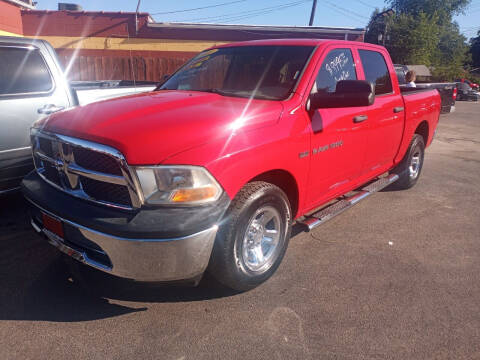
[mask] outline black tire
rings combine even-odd
[[[244,187],[233,200],[228,210],[217,235],[208,269],[209,273],[225,286],[240,291],[247,291],[259,285],[271,277],[281,263],[287,248],[291,232],[292,218],[290,204],[286,195],[280,188],[272,184],[264,182],[251,182]],[[263,246],[265,238],[272,242],[271,258],[267,261],[268,256],[263,257]],[[278,235],[275,240],[265,235],[268,231],[273,232],[278,226]],[[271,214],[275,217],[261,226],[260,231],[256,226],[267,220]],[[258,260],[259,268],[255,269],[255,261],[244,255],[253,255],[254,259]],[[262,252],[258,258],[252,247],[260,248]],[[260,258],[267,262],[262,267]],[[267,255],[271,247],[267,246]]]
[[[424,160],[425,144],[422,136],[415,133],[409,147],[403,159],[391,172],[398,175],[399,179],[394,183],[392,184],[391,188],[401,190],[408,189],[414,186],[417,182],[421,174]],[[414,160],[418,158],[418,163]]]

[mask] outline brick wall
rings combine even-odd
[[[23,35],[23,30],[21,12],[20,8],[14,5],[3,0],[0,0],[0,35]]]

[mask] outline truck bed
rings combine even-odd
[[[436,89],[439,93],[441,98],[442,103],[441,112],[444,113],[449,113],[454,111],[455,107],[454,89],[456,88],[456,83],[416,83],[416,88],[409,88],[404,85],[400,85],[400,89],[403,95],[412,91],[418,91],[422,89],[427,90],[432,90]]]
[[[125,96],[143,92],[153,91],[158,84],[154,82],[146,82],[144,81],[140,82],[113,80],[107,81],[74,81],[70,82],[71,88],[75,91],[80,105],[85,105],[94,102],[108,99],[116,97]]]

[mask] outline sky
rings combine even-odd
[[[294,25],[301,26],[308,25],[313,0],[177,0],[173,1],[157,0],[141,0],[140,11],[151,13],[156,22],[186,22],[225,23],[267,25]],[[314,26],[359,27],[366,27],[372,11],[377,7],[381,9],[386,6],[384,0],[318,0]],[[84,10],[97,11],[135,11],[138,0],[62,0],[68,2],[76,3],[82,6]],[[475,36],[480,29],[480,0],[471,0],[471,4],[464,15],[454,17],[460,27],[461,32],[468,38]],[[38,0],[37,9],[57,10],[58,0]],[[208,7],[203,9],[197,8]]]

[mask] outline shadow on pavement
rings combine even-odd
[[[207,273],[203,277],[198,286],[193,286],[193,282],[187,283],[165,283],[137,282],[122,278],[115,277],[97,270],[87,267],[71,259],[69,269],[73,276],[83,287],[88,292],[93,296],[124,301],[128,301],[152,303],[179,302],[187,302],[208,300],[237,295],[239,292],[225,287],[219,283]]]
[[[234,291],[223,287],[208,276],[204,277],[198,287],[175,286],[162,284],[140,283],[114,277],[84,266],[70,259],[66,261],[61,254],[31,229],[26,205],[20,193],[0,198],[0,320],[23,320],[69,322],[95,320],[148,310],[140,305],[130,307],[110,302],[109,300],[140,302],[178,302],[199,301],[235,295]]]
[[[1,299],[2,305],[0,312],[0,320],[22,320],[68,322],[93,320],[107,318],[140,311],[145,311],[146,308],[135,308],[109,303],[107,299],[93,297],[83,291],[83,288],[74,282],[69,275],[67,270],[60,258],[57,258],[26,288],[22,288],[23,284],[18,284],[21,291],[20,296],[15,296],[13,301],[6,299]]]

